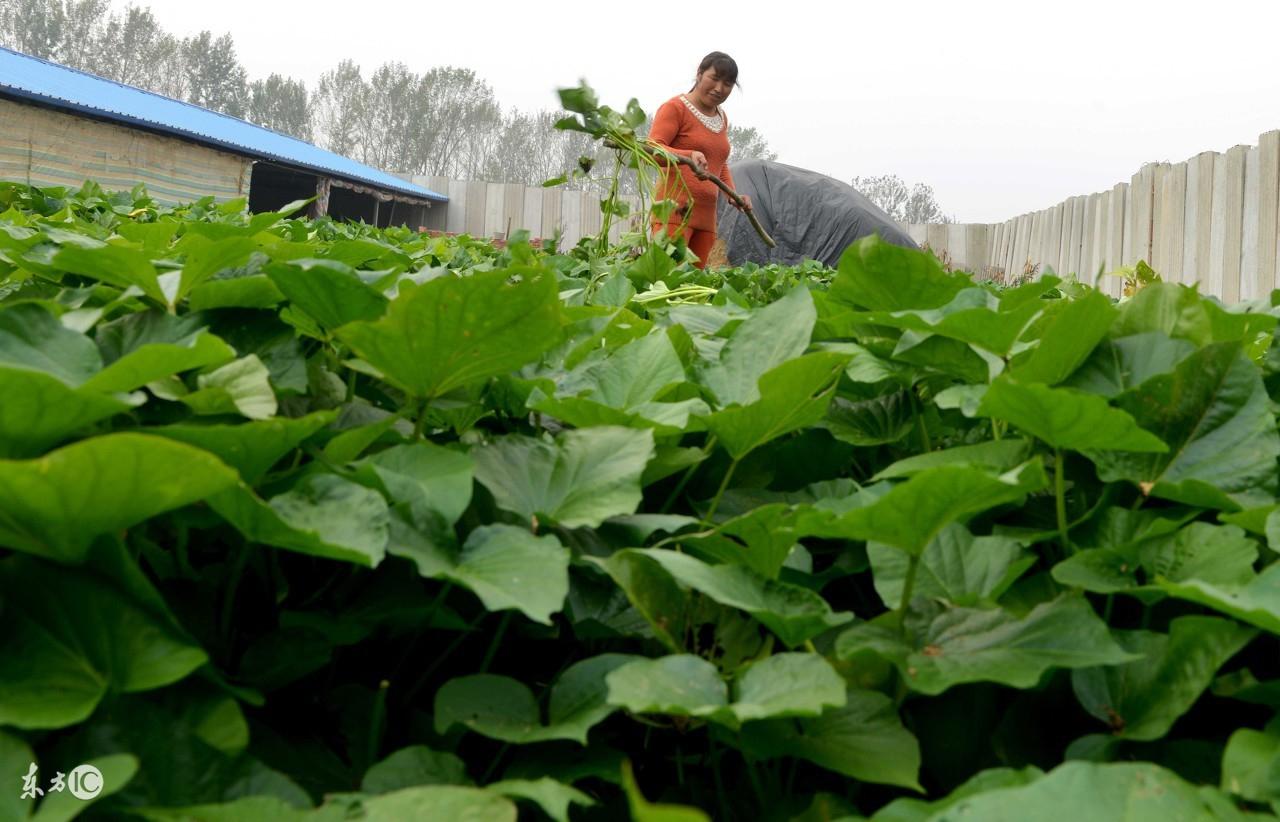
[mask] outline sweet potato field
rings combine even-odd
[[[1156,279],[1118,303],[1067,276],[997,287],[945,269],[930,255],[866,239],[850,248],[834,272],[816,265],[700,271],[660,244],[554,249],[302,219],[294,211],[248,215],[242,202],[158,208],[144,194],[0,187],[0,819],[282,822],[322,820],[873,820],[877,822],[1254,819],[1280,808],[1280,546],[1277,311],[1270,302],[1231,306]],[[50,791],[51,778],[85,763],[98,768],[104,785],[91,802]]]

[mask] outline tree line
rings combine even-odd
[[[553,128],[562,112],[506,109],[496,99],[492,87],[469,68],[438,66],[420,74],[401,62],[388,62],[367,75],[353,60],[343,60],[308,87],[305,81],[276,74],[252,80],[239,60],[232,35],[205,31],[183,38],[166,31],[148,8],[130,5],[121,11],[108,0],[0,0],[0,44],[12,49],[195,104],[291,135],[367,164],[393,172],[538,185],[576,164],[580,155],[594,156],[599,148],[585,135]],[[731,126],[730,135],[735,158],[777,158],[757,129]]]

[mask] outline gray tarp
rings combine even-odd
[[[736,191],[750,196],[757,219],[778,245],[770,250],[758,236],[745,215],[739,212],[722,197],[718,208],[717,229],[719,237],[725,241],[730,264],[737,266],[749,261],[759,264],[797,264],[806,259],[815,259],[835,268],[843,251],[857,239],[877,232],[886,242],[916,249],[916,244],[888,215],[850,185],[813,171],[764,160],[747,160],[730,164]]]

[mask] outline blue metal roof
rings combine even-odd
[[[218,112],[0,47],[0,96],[10,96],[168,134],[249,157],[268,160],[429,201],[448,202],[446,196],[290,136]]]

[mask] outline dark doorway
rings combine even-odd
[[[316,194],[317,176],[309,173],[297,171],[269,163],[258,161],[252,167],[250,183],[249,210],[254,213],[274,211],[293,201],[310,198]]]

